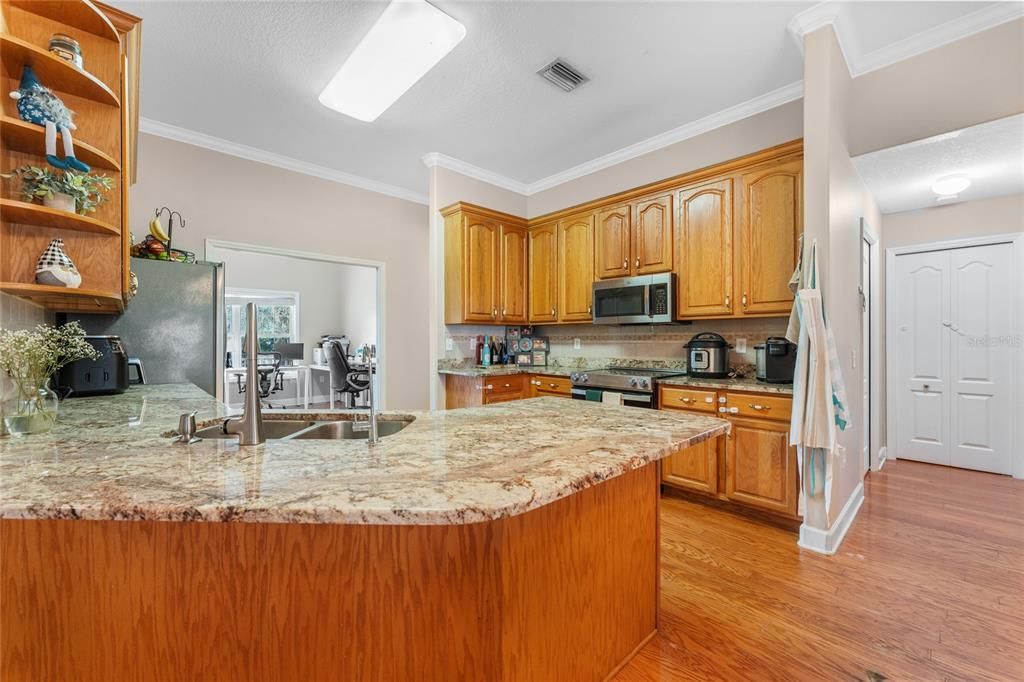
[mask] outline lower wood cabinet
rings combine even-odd
[[[532,375],[529,380],[532,389],[531,393],[532,397],[549,396],[571,398],[571,391],[572,385],[570,379],[564,376],[542,375]]]
[[[707,441],[663,461],[662,470],[663,483],[673,487],[712,496],[725,501],[794,519],[798,518],[799,481],[797,473],[795,448],[788,445],[791,398],[784,396],[768,396],[761,394],[662,387],[660,401],[662,409],[708,415],[708,397],[715,395],[714,405],[724,407],[731,412],[717,414],[733,423],[730,435]]]
[[[445,376],[446,392],[446,409],[452,409],[477,406],[522,399],[532,397],[530,377],[524,373],[515,375],[493,376],[480,377],[449,375]]]

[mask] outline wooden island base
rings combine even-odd
[[[525,514],[492,522],[445,526],[412,526],[134,521],[0,520],[0,676],[3,680],[252,682],[383,680],[495,681],[602,680],[613,674],[656,631],[658,596],[658,463],[654,463]]]

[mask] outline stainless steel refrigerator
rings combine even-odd
[[[124,313],[120,315],[69,313],[66,319],[79,321],[88,334],[115,334],[120,336],[127,355],[142,359],[147,384],[192,383],[219,399],[223,399],[223,386],[225,347],[224,332],[224,265],[219,263],[198,262],[193,264],[132,258],[130,264],[139,281],[138,293],[128,304]]]

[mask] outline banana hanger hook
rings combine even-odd
[[[161,215],[165,212],[168,214],[168,222],[167,237],[168,237],[166,245],[168,256],[170,256],[172,249],[172,245],[174,222],[174,217],[177,216],[179,221],[179,226],[183,228],[185,225],[185,221],[181,214],[177,211],[173,211],[165,206],[155,210],[155,219],[159,219]]]

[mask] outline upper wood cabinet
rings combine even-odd
[[[557,222],[551,222],[534,227],[529,230],[528,242],[529,248],[529,310],[528,318],[531,323],[557,322],[558,284],[563,270],[559,267],[558,247],[559,235],[559,226]]]
[[[528,232],[525,227],[502,224],[500,228],[500,252],[498,272],[499,278],[499,302],[498,320],[504,323],[525,323],[527,319],[527,285],[528,249],[527,238]]]
[[[613,207],[597,212],[595,247],[595,272],[598,279],[631,276],[671,271],[673,264],[673,214],[671,193],[641,200],[630,204]]]
[[[560,222],[558,229],[559,272],[558,285],[558,320],[565,322],[588,321],[592,319],[592,286],[594,279],[594,228],[595,214],[589,213],[568,218]]]
[[[633,246],[632,256],[633,274],[651,274],[671,271],[673,266],[673,223],[672,194],[666,194],[634,203],[632,220]]]
[[[630,228],[631,212],[629,204],[601,210],[597,215],[595,242],[595,275],[600,279],[630,276],[632,272],[631,259],[631,232]]]
[[[449,324],[472,322],[525,322],[527,294],[527,261],[525,220],[461,202],[441,210],[445,220],[445,321]]]
[[[799,236],[802,231],[802,160],[794,160],[741,175],[742,191],[742,211],[740,245],[740,300],[741,312],[747,314],[788,314],[792,306],[793,296],[787,285],[797,263]]]
[[[4,182],[0,199],[0,291],[25,299],[54,312],[121,313],[130,298],[130,274],[129,187],[134,182],[141,20],[113,7],[76,0],[57,2],[5,1],[0,2],[0,53],[5,66],[7,91],[17,87],[23,65],[31,65],[43,84],[75,111],[75,150],[78,158],[112,181],[112,188],[104,194],[106,201],[88,216],[44,206],[40,201],[25,201],[20,192],[21,181]],[[20,120],[12,99],[6,98],[0,117],[0,168],[6,173],[24,164],[45,167],[45,128]],[[36,261],[53,239],[60,239],[83,279],[77,289],[36,283]],[[86,60],[84,69],[54,56],[47,50],[51,35],[65,34],[79,43]]]
[[[733,180],[730,178],[681,190],[678,194],[679,216],[678,254],[676,259],[678,280],[677,315],[683,318],[732,315],[733,311]]]

